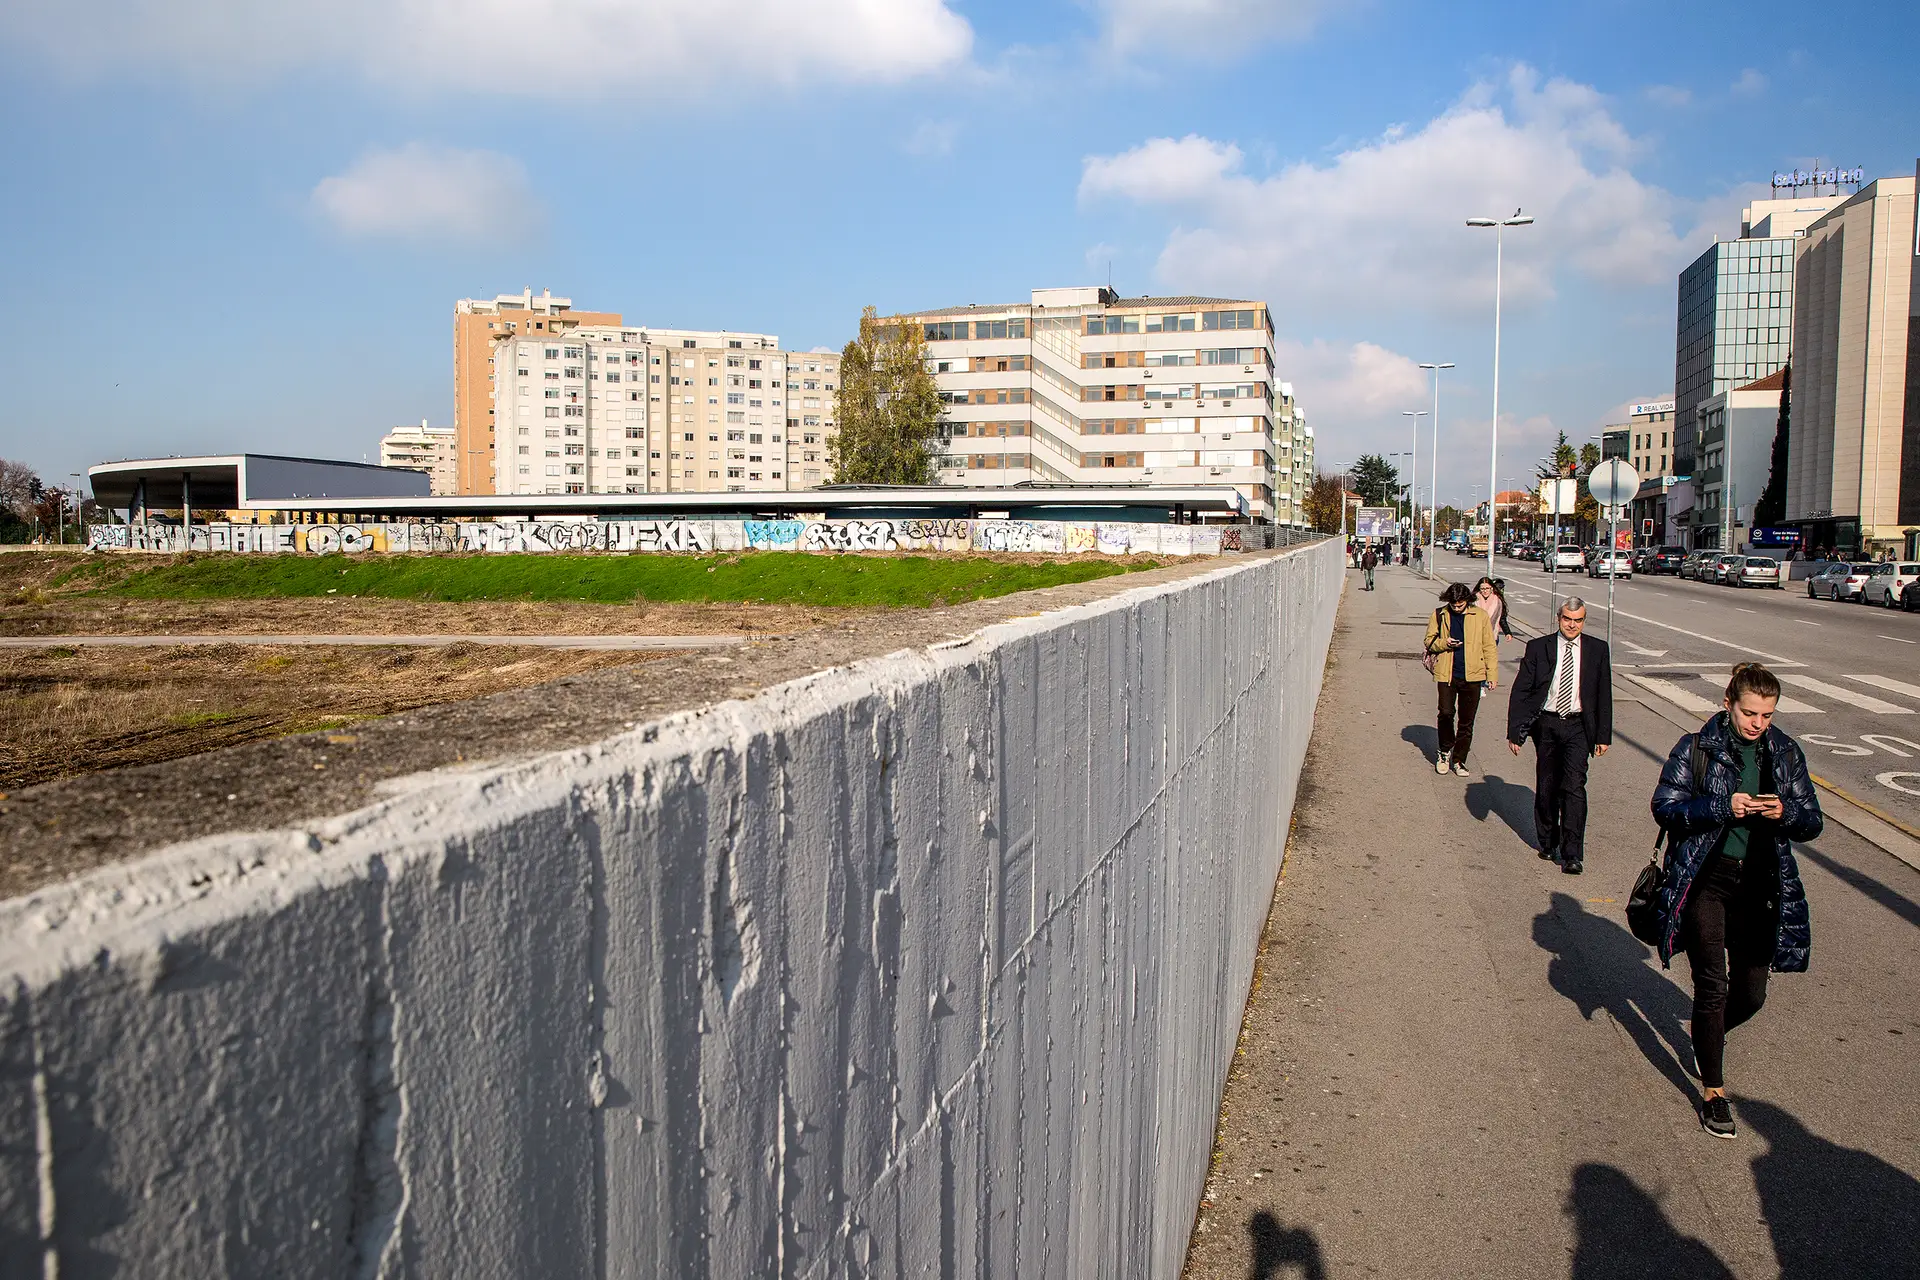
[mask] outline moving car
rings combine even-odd
[[[1585,558],[1581,548],[1574,544],[1559,544],[1546,554],[1545,564],[1549,572],[1577,571],[1585,568]]]
[[[1595,551],[1589,561],[1587,568],[1587,576],[1596,578],[1606,576],[1632,578],[1633,572],[1630,553],[1623,549],[1610,550],[1602,548]]]
[[[1901,594],[1908,584],[1920,579],[1920,563],[1906,562],[1890,562],[1874,566],[1874,572],[1865,582],[1862,592],[1862,602],[1889,608],[1897,607]]]
[[[1836,561],[1829,564],[1825,570],[1807,579],[1809,598],[1826,598],[1834,600],[1856,599],[1872,568],[1871,564]]]
[[[1743,587],[1768,587],[1779,589],[1782,585],[1780,564],[1772,558],[1764,556],[1749,556],[1741,558],[1727,570],[1728,581],[1733,585]]]

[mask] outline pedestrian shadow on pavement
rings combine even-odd
[[[1284,1273],[1302,1280],[1326,1280],[1327,1272],[1318,1241],[1312,1232],[1304,1228],[1284,1228],[1270,1212],[1261,1211],[1254,1214],[1248,1223],[1251,1251],[1250,1280],[1278,1280]]]
[[[1682,1233],[1667,1219],[1657,1200],[1639,1187],[1623,1171],[1605,1164],[1587,1163],[1575,1168],[1566,1210],[1574,1219],[1576,1242],[1571,1263],[1570,1280],[1640,1280],[1645,1277],[1672,1277],[1687,1280],[1732,1280],[1733,1273],[1706,1243]]]
[[[1894,889],[1877,879],[1828,857],[1809,845],[1796,845],[1795,850],[1797,856],[1806,857],[1867,897],[1892,912],[1911,925],[1920,925],[1920,906]]]
[[[1691,1039],[1684,1025],[1691,1013],[1691,998],[1660,972],[1647,966],[1649,949],[1618,922],[1586,911],[1581,903],[1566,893],[1554,892],[1548,908],[1533,919],[1533,940],[1551,955],[1546,976],[1553,989],[1574,1003],[1588,1021],[1602,1009],[1628,1034],[1642,1053],[1681,1093],[1698,1102],[1686,1064],[1692,1061]]]
[[[1530,787],[1508,782],[1491,772],[1464,788],[1464,799],[1469,812],[1476,820],[1484,822],[1490,814],[1496,814],[1515,835],[1530,848],[1537,850],[1539,846],[1533,818],[1534,790]]]
[[[1427,760],[1431,761],[1436,755],[1438,748],[1438,729],[1432,724],[1415,724],[1404,727],[1401,736],[1403,741],[1416,746]]]
[[[1783,1280],[1847,1277],[1854,1280],[1920,1276],[1920,1180],[1867,1152],[1847,1148],[1811,1133],[1797,1118],[1772,1103],[1743,1099],[1737,1103],[1737,1116],[1768,1142],[1768,1151],[1752,1160],[1755,1181]]]

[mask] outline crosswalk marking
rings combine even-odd
[[[1850,674],[1844,678],[1877,687],[1887,691],[1920,699],[1920,686],[1903,682],[1880,675]]]
[[[1684,711],[1697,716],[1704,720],[1720,710],[1719,706],[1666,680],[1624,673],[1626,678],[1674,704]]]
[[[1782,681],[1819,693],[1862,710],[1878,714],[1899,715],[1912,714],[1911,709],[1883,701],[1847,688],[1835,685],[1796,673],[1776,673]]]

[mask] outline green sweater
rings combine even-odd
[[[1740,768],[1740,779],[1735,791],[1752,796],[1758,793],[1761,782],[1758,742],[1743,742],[1736,733],[1731,735],[1730,744]],[[1748,851],[1751,834],[1755,826],[1765,820],[1758,815],[1750,815],[1744,818],[1736,818],[1728,828],[1721,852],[1723,857],[1736,862],[1743,861]]]

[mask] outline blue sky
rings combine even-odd
[[[1490,408],[1492,239],[1461,220],[1523,207],[1541,220],[1508,240],[1500,479],[1523,476],[1558,428],[1580,439],[1635,400],[1671,391],[1674,277],[1780,168],[1821,161],[1910,176],[1920,147],[1920,102],[1910,80],[1920,24],[1913,6],[1827,3],[1817,23],[1783,2],[1708,7],[1607,0],[1574,6],[1420,6],[1388,0],[1097,0],[1015,4],[970,0],[355,0],[77,0],[0,5],[0,158],[6,178],[0,224],[15,301],[4,317],[0,450],[56,479],[104,458],[239,448],[359,458],[396,422],[450,422],[452,301],[542,286],[643,324],[771,330],[792,347],[839,346],[868,302],[884,310],[1023,299],[1031,288],[1105,280],[1128,292],[1258,296],[1274,306],[1283,362],[1331,464],[1406,445],[1404,411],[1429,405],[1422,360],[1450,360],[1440,436],[1442,499],[1465,499],[1485,479]]]

